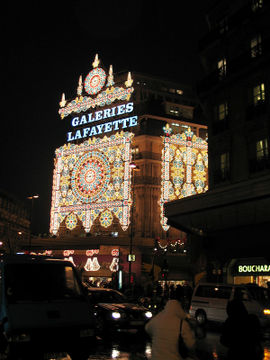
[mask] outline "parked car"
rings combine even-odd
[[[49,358],[58,352],[81,353],[81,358],[88,359],[89,344],[95,343],[95,319],[93,312],[89,311],[89,303],[81,281],[73,264],[69,261],[42,256],[30,255],[5,255],[0,257],[0,321],[3,333],[7,341],[7,351],[11,359],[16,359],[18,355],[23,357],[23,353],[28,359],[30,354],[42,351]]]
[[[262,326],[266,327],[270,326],[270,302],[269,293],[267,289],[258,286],[238,285],[207,283],[199,283],[195,288],[193,292],[189,313],[191,318],[195,319],[199,325],[205,324],[207,320],[218,322],[224,322],[227,317],[226,309],[228,301],[229,301],[235,298],[242,300],[248,312],[257,316]]]
[[[101,288],[87,287],[88,296],[91,304],[93,304],[95,309],[97,332],[100,334],[104,334],[110,332],[130,331],[134,330],[137,332],[143,332],[145,323],[152,317],[152,312],[145,307],[138,304],[129,302],[127,297],[117,290],[106,288]]]

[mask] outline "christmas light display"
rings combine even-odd
[[[85,270],[88,271],[98,271],[100,269],[100,265],[98,261],[97,257],[92,258],[88,258],[86,263],[84,267]]]
[[[170,227],[167,223],[167,219],[164,215],[164,203],[174,200],[201,193],[208,190],[208,146],[206,141],[194,135],[190,128],[182,134],[172,134],[172,130],[168,124],[163,128],[165,135],[163,138],[162,163],[161,192],[160,204],[161,210],[161,225],[166,232]]]
[[[131,170],[129,166],[131,159],[131,144],[134,134],[127,132],[121,132],[108,137],[90,139],[78,145],[72,144],[64,145],[56,150],[55,169],[54,168],[50,231],[53,234],[57,234],[61,223],[64,223],[69,230],[74,230],[79,223],[83,226],[85,231],[89,232],[95,220],[98,218],[101,226],[107,228],[112,224],[114,217],[117,218],[123,230],[127,230],[130,222],[131,193],[130,189],[131,185]]]
[[[69,102],[65,99],[65,94],[63,94],[61,99],[59,113],[62,119],[72,113],[77,113],[84,112],[92,108],[99,107],[103,107],[109,105],[118,100],[129,100],[134,90],[132,86],[133,80],[129,71],[127,79],[125,82],[125,87],[114,87],[114,80],[112,66],[110,66],[108,77],[102,68],[98,67],[100,62],[97,54],[92,65],[94,69],[85,77],[84,86],[85,91],[88,95],[83,96],[82,93],[83,88],[82,83],[82,79],[80,76],[77,92],[77,97],[73,100]],[[105,86],[105,90],[101,91],[104,88]]]

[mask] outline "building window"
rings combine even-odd
[[[255,12],[263,7],[263,0],[252,0],[251,5],[252,11],[254,11]]]
[[[179,107],[175,106],[170,106],[169,112],[174,115],[177,116],[179,116]]]
[[[228,119],[228,103],[226,102],[224,103],[222,103],[215,107],[214,122],[213,120],[212,126],[212,130],[213,134],[216,134],[224,131],[228,129],[229,124]]]
[[[226,119],[228,115],[228,105],[226,101],[225,103],[223,103],[219,104],[216,108],[216,112],[215,119],[218,121],[222,121]]]
[[[253,89],[253,104],[256,105],[257,105],[265,101],[265,87],[264,83],[260,83],[262,84],[256,85]]]
[[[253,173],[270,169],[269,145],[269,140],[266,138],[264,139],[259,140],[254,144],[252,144],[251,151],[251,157],[249,161],[250,163],[250,172]],[[255,154],[254,152],[255,149]]]
[[[183,90],[177,89],[176,92],[178,95],[183,95]]]
[[[225,17],[219,21],[219,31],[221,35],[226,33],[227,31],[228,33],[228,19],[229,18]]]
[[[254,58],[255,58],[261,55],[262,53],[262,45],[261,36],[259,33],[252,38],[250,43],[251,49],[251,57]]]
[[[267,159],[269,154],[268,139],[263,139],[256,142],[256,159],[259,161],[266,159]]]
[[[230,159],[229,152],[225,152],[216,156],[215,163],[214,178],[214,182],[217,184],[224,181],[229,180],[230,176]]]
[[[219,79],[223,79],[226,75],[226,60],[227,59],[223,58],[219,60],[217,64],[218,69],[218,73]]]
[[[220,166],[221,176],[223,180],[227,179],[228,177],[230,166],[229,152],[225,152],[227,153],[222,153],[220,156]]]

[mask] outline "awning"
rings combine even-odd
[[[262,177],[235,184],[231,184],[220,188],[214,189],[202,194],[196,195],[173,201],[164,203],[165,215],[168,219],[168,224],[183,231],[201,236],[208,236],[212,234],[220,233],[224,230],[239,228],[253,224],[270,223],[270,212],[264,210],[270,208],[270,175],[268,174]]]

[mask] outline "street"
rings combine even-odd
[[[121,334],[106,340],[99,338],[98,339],[96,348],[89,357],[88,360],[110,360],[114,359],[127,360],[144,360],[151,359],[151,342],[148,340],[142,340],[142,338],[138,337],[134,334]],[[226,348],[219,343],[220,332],[218,327],[213,326],[209,326],[203,338],[197,340],[197,354],[200,360],[226,360]],[[264,360],[270,360],[270,337],[268,333],[263,343],[264,347]],[[56,360],[67,360],[71,359],[68,355],[66,358],[62,357]]]

